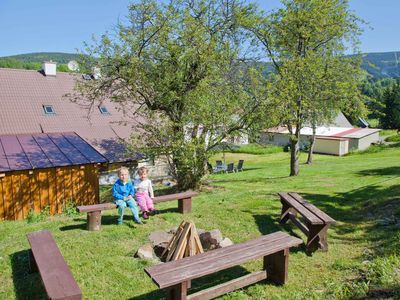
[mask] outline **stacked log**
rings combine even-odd
[[[171,239],[160,257],[166,256],[165,261],[171,261],[198,254],[204,252],[201,242],[194,223],[190,222],[182,221],[176,232]]]

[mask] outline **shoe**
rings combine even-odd
[[[140,220],[135,220],[133,221],[137,224],[142,224],[144,223]]]
[[[120,225],[124,224],[123,223],[123,221],[118,220],[117,224]]]
[[[144,219],[148,219],[149,217],[147,213],[148,212],[143,212],[143,217]]]
[[[153,209],[154,210],[150,210],[149,214],[152,216],[156,215],[158,213],[157,210]]]

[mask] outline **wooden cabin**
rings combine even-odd
[[[99,202],[99,184],[98,175],[101,165],[107,163],[107,159],[98,152],[77,134],[69,132],[70,133],[45,133],[10,135],[0,135],[0,220],[17,220],[26,218],[30,211],[38,213],[47,207],[52,215],[61,213],[69,201],[79,205],[94,204]]]

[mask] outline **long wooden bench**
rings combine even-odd
[[[89,205],[82,206],[78,206],[76,210],[81,213],[87,212],[87,230],[93,231],[100,230],[101,226],[101,211],[105,210],[116,209],[117,205],[114,203],[105,203],[101,204]],[[178,193],[154,197],[153,202],[157,203],[169,201],[178,200],[178,211],[183,214],[191,212],[192,206],[192,197],[198,196],[198,192],[188,191],[186,192]]]
[[[67,299],[69,300],[82,299],[82,293],[62,255],[51,234],[48,230],[43,230],[41,231],[33,232],[27,235],[31,248],[29,252],[29,265],[31,273],[39,271],[42,281],[49,299]]]
[[[278,194],[281,198],[282,208],[280,219],[280,223],[283,224],[289,219],[307,236],[306,250],[308,254],[310,254],[319,248],[323,251],[328,251],[327,231],[331,224],[335,224],[337,222],[325,213],[313,205],[302,198],[299,194],[292,192],[287,193],[283,192]],[[304,223],[297,218],[297,213],[301,214]]]
[[[202,300],[211,299],[235,290],[255,283],[262,280],[266,279],[279,284],[283,284],[287,281],[289,248],[295,246],[302,244],[302,240],[291,236],[283,232],[276,232],[246,242],[218,249],[178,260],[156,265],[151,267],[145,268],[145,271],[152,279],[159,288],[167,289],[169,299],[179,299]],[[187,294],[188,290],[191,286],[191,280],[229,268],[263,257],[264,266],[262,271],[252,273],[219,285],[188,295]]]

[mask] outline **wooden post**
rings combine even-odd
[[[289,218],[291,212],[295,217],[297,214],[296,210],[295,210],[285,202],[282,200],[281,199],[282,207],[280,219],[280,224],[285,224]]]
[[[319,247],[321,250],[322,251],[328,251],[327,235],[327,231],[330,226],[329,224],[322,229],[318,235],[319,237]]]
[[[90,231],[96,231],[100,230],[101,226],[101,212],[100,210],[98,211],[88,212],[87,215],[87,229]]]
[[[280,285],[285,284],[288,278],[288,264],[289,248],[280,251],[269,255],[264,257],[264,269],[267,273],[267,280],[275,283]]]
[[[28,252],[29,260],[29,272],[31,273],[38,272],[38,270],[36,262],[31,249],[27,250],[30,252]]]
[[[310,254],[315,251],[319,248],[323,251],[327,251],[328,249],[327,239],[326,234],[327,236],[327,230],[329,226],[330,225],[322,224],[320,225],[309,225],[309,234],[307,239],[306,250],[307,254],[311,255]]]
[[[191,211],[192,202],[192,198],[186,198],[184,199],[179,199],[178,202],[178,208],[179,212],[183,214],[186,213],[190,213]]]
[[[186,300],[187,298],[187,282],[183,282],[181,283],[176,285],[170,288],[168,291],[167,299],[170,300]]]

